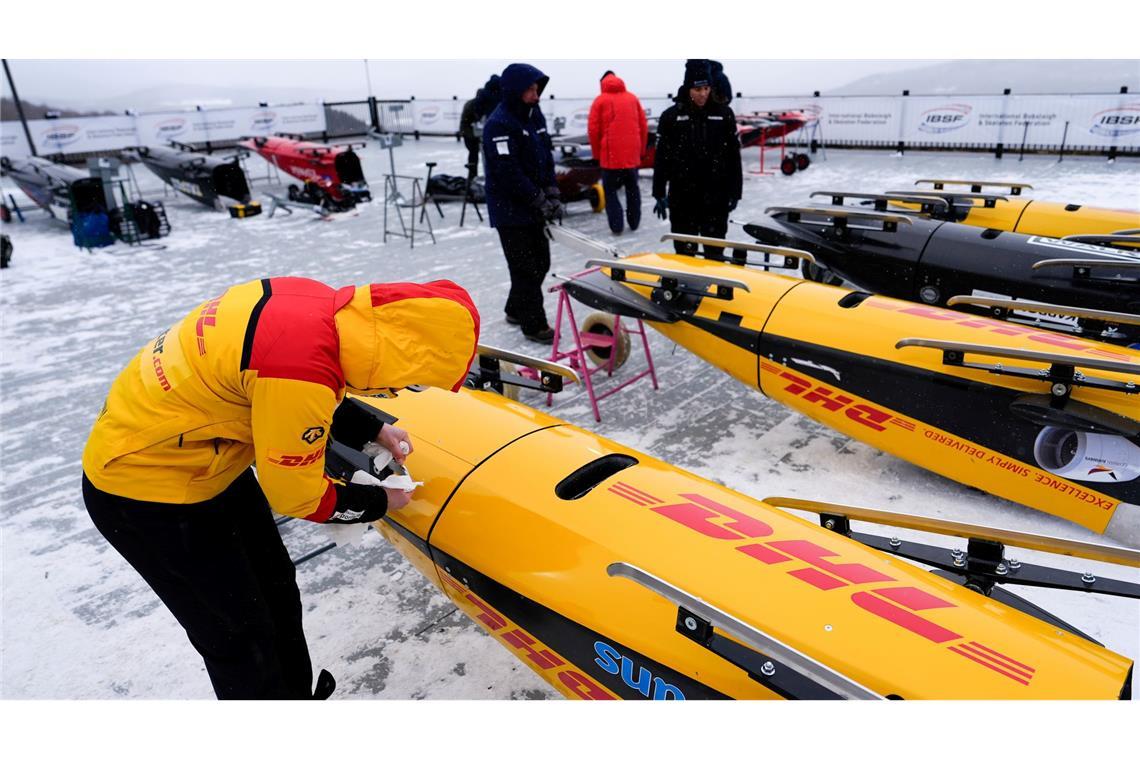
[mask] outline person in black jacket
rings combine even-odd
[[[470,179],[474,179],[477,173],[481,141],[482,124],[498,104],[501,98],[500,75],[494,74],[488,80],[485,85],[477,90],[475,97],[465,103],[461,113],[459,128],[460,135],[468,151],[467,165]]]
[[[527,64],[515,63],[506,67],[501,75],[502,101],[487,120],[482,139],[486,176],[486,200],[490,225],[497,229],[510,272],[511,288],[505,307],[506,322],[521,326],[524,337],[537,343],[550,344],[554,338],[544,310],[542,284],[550,266],[550,248],[544,225],[562,217],[562,207],[554,173],[553,148],[538,102],[549,78],[536,68]]]
[[[675,233],[723,238],[727,231],[728,216],[742,196],[742,166],[734,112],[711,98],[713,79],[709,61],[701,59],[687,61],[684,82],[673,105],[659,119],[653,183],[654,211],[662,220],[671,217],[671,231]],[[680,253],[695,253],[695,245],[674,242],[675,249]]]

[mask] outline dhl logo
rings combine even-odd
[[[197,320],[195,329],[199,354],[200,356],[206,354],[205,336],[204,331],[206,327],[213,327],[216,323],[216,314],[220,301],[220,297],[206,302],[201,311]]]
[[[323,461],[324,449],[324,445],[317,450],[312,452],[300,454],[289,454],[271,450],[267,459],[269,463],[282,467],[291,468],[305,467],[321,461]]]
[[[1043,344],[1053,348],[1061,348],[1123,362],[1137,362],[1136,354],[1129,354],[1098,348],[1097,344],[1061,334],[970,315],[949,310],[877,299],[869,299],[865,302],[872,307],[916,316],[936,321],[953,322],[958,326],[981,330],[995,334],[1011,336],[1022,336],[1033,342]]]
[[[885,424],[892,424],[911,432],[915,429],[914,424],[875,406],[865,403],[855,403],[855,399],[826,386],[792,372],[783,367],[761,360],[761,370],[777,376],[789,382],[783,389],[789,393],[796,396],[807,402],[818,405],[832,412],[841,412],[850,419],[860,424],[877,431],[886,431]]]
[[[616,696],[539,642],[445,572],[439,572],[443,581],[465,600],[479,610],[475,618],[494,636],[521,656],[525,656],[544,677],[554,677],[575,696],[585,700],[614,700]]]
[[[735,550],[768,566],[784,565],[788,575],[823,593],[844,590],[856,606],[911,633],[939,645],[947,645],[946,650],[967,658],[1023,685],[1028,685],[1034,674],[1035,669],[923,617],[921,613],[932,610],[953,608],[957,605],[916,587],[903,585],[894,577],[866,565],[832,560],[839,554],[810,540],[796,539],[755,541],[775,536],[774,528],[763,521],[696,493],[679,494],[684,501],[670,504],[647,492],[621,481],[607,488],[612,493],[711,539],[736,542]],[[860,588],[871,584],[897,584],[873,588]]]

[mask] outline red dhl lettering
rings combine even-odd
[[[616,699],[610,692],[549,649],[541,646],[539,642],[449,575],[441,572],[440,576],[444,583],[481,611],[475,617],[489,632],[510,648],[522,653],[540,671],[556,671],[550,674],[576,696],[585,700],[611,700]]]
[[[837,552],[805,539],[780,539],[756,542],[751,539],[773,536],[776,531],[767,523],[700,494],[684,493],[678,495],[686,501],[649,507],[650,510],[708,538],[730,541],[749,541],[734,547],[740,552],[767,565],[781,565],[794,561],[795,566],[785,570],[786,574],[824,592],[873,584],[899,584],[896,578],[860,563],[835,561],[830,558],[841,558]],[[964,642],[963,636],[918,614],[927,610],[955,608],[955,604],[913,586],[893,585],[888,587],[852,591],[849,598],[857,607],[916,635],[938,644]],[[661,500],[629,484],[618,482],[610,491],[641,507]],[[1026,686],[1033,675],[1008,667],[996,667],[992,661],[981,664]],[[963,650],[952,645],[946,649],[962,656]],[[1000,657],[1013,661],[995,652]]]
[[[267,461],[272,464],[283,467],[290,468],[296,468],[309,466],[322,460],[324,453],[324,445],[315,451],[301,454],[287,454],[274,451],[270,451]]]
[[[203,307],[196,322],[196,336],[199,355],[206,355],[205,335],[204,331],[206,327],[213,327],[216,323],[215,315],[220,301],[220,297],[207,302]]]
[[[886,430],[885,423],[895,418],[892,414],[884,410],[865,403],[854,403],[855,399],[838,392],[833,389],[786,370],[779,370],[779,376],[789,381],[784,390],[794,395],[799,396],[805,401],[821,406],[829,411],[836,412],[843,411],[846,417],[862,425],[878,431]]]

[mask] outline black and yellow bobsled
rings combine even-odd
[[[408,504],[374,525],[421,572],[500,643],[567,697],[593,700],[735,698],[1115,699],[1129,695],[1132,662],[995,584],[1024,582],[1085,591],[1092,587],[1080,574],[1010,562],[1002,556],[1002,544],[1029,546],[1129,565],[1140,565],[1140,552],[1022,536],[975,536],[969,528],[895,515],[884,520],[971,538],[965,552],[851,533],[848,518],[877,520],[871,511],[783,500],[757,501],[485,389],[503,379],[484,357],[458,395],[434,389],[402,390],[395,399],[358,399],[411,433],[415,445],[407,469],[424,482]],[[1097,578],[1094,590],[1140,599],[1140,584]],[[819,511],[821,526],[786,512],[776,506]],[[905,560],[904,556],[939,568],[939,576]]]
[[[571,296],[593,308],[648,321],[659,332],[749,386],[831,428],[946,477],[1110,535],[1133,546],[1140,542],[1140,351],[944,309],[839,288],[742,266],[749,251],[777,256],[776,266],[795,268],[797,260],[813,260],[805,251],[668,234],[665,239],[734,249],[731,257],[647,254],[588,262],[603,269],[563,283]],[[581,237],[558,231],[568,243],[578,244]]]

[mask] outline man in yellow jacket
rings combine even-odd
[[[407,433],[342,402],[346,394],[385,395],[412,384],[459,389],[474,358],[480,319],[467,291],[450,282],[376,284],[336,289],[304,278],[270,278],[238,285],[196,307],[178,323],[146,344],[115,380],[83,453],[83,495],[94,525],[150,585],[182,625],[204,661],[218,698],[309,698],[314,696],[311,662],[301,623],[301,605],[293,566],[278,533],[271,511],[321,523],[371,522],[409,502],[405,492],[362,483],[332,481],[324,472],[325,447],[330,436],[355,448],[376,440],[402,464],[412,445]],[[334,682],[323,672],[315,696],[328,697]]]

